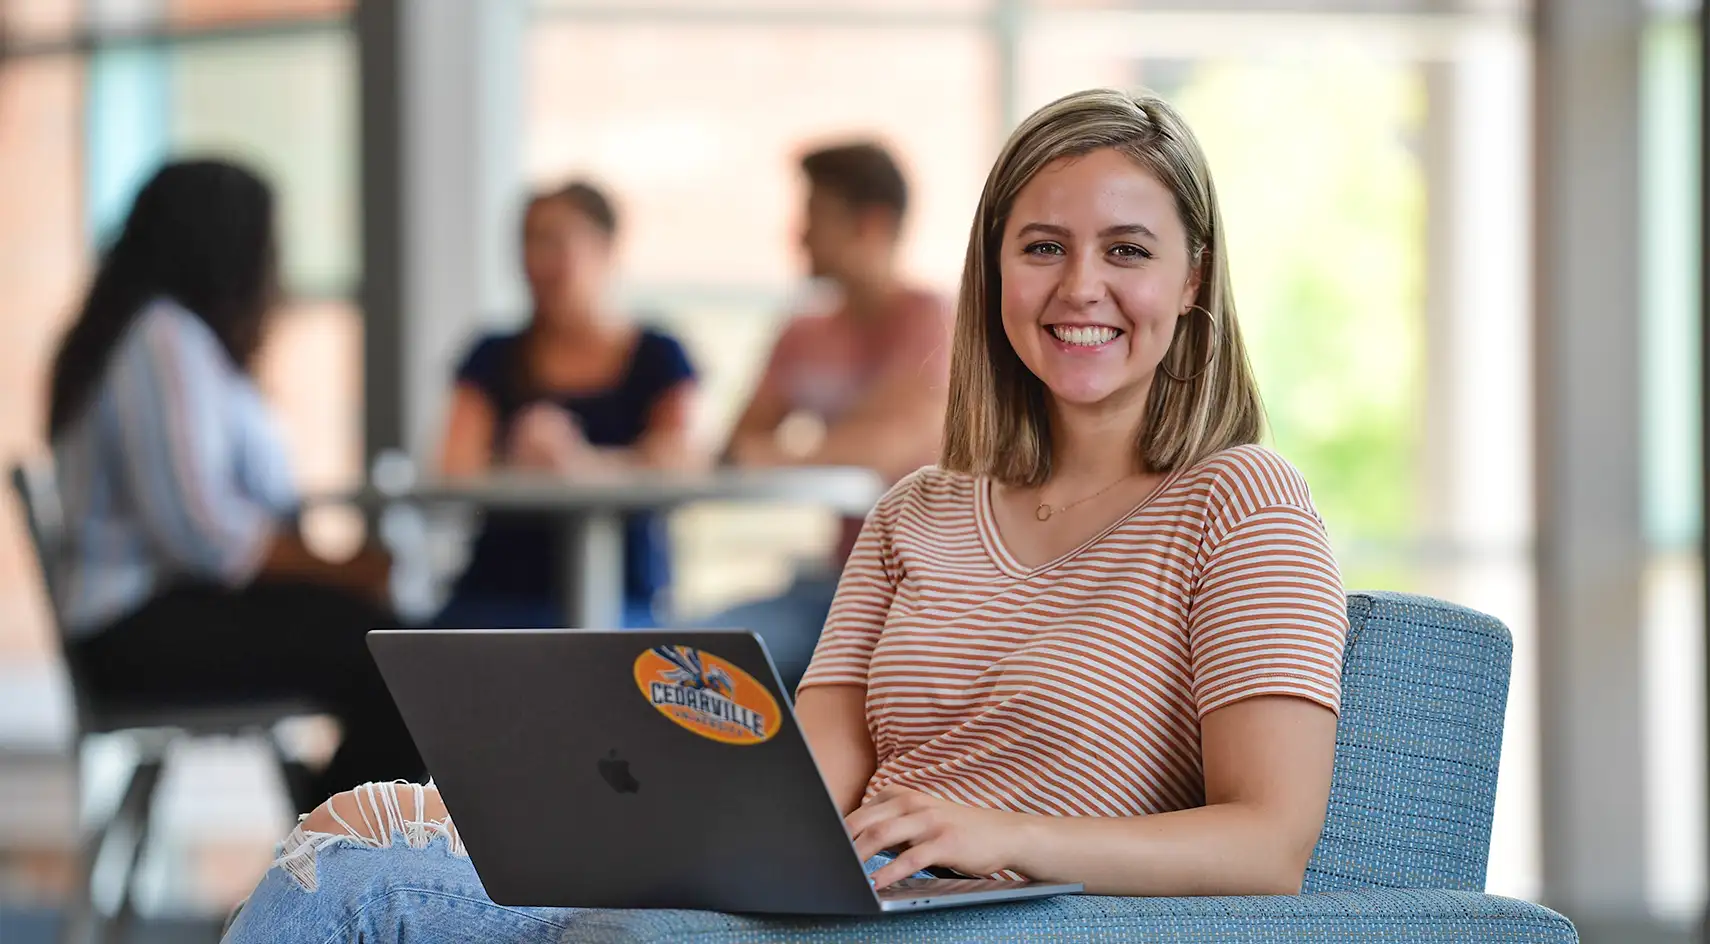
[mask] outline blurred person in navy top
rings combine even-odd
[[[396,622],[388,608],[390,556],[372,545],[345,562],[324,561],[305,544],[296,526],[298,499],[287,448],[273,412],[253,382],[251,368],[279,293],[274,193],[248,169],[222,161],[187,161],[164,166],[140,191],[119,235],[100,261],[80,312],[62,340],[52,368],[48,432],[67,533],[52,562],[54,609],[86,697],[175,707],[301,696],[338,717],[344,733],[338,750],[321,775],[292,785],[297,809],[306,810],[355,779],[421,776],[423,765],[364,644],[367,630]]]
[[[634,468],[685,468],[699,462],[690,440],[690,423],[696,395],[695,373],[680,342],[663,332],[638,326],[607,304],[619,221],[610,200],[598,189],[580,180],[529,200],[523,222],[524,266],[533,301],[533,316],[522,331],[480,337],[457,369],[440,463],[446,477],[477,476],[501,467],[574,478],[605,478]],[[469,565],[435,623],[446,627],[533,628],[564,625],[560,588],[564,565],[553,525],[537,517],[489,513],[473,548]],[[625,625],[657,626],[653,601],[671,580],[665,520],[654,514],[634,514],[625,523]]]

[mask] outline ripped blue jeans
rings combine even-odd
[[[488,944],[573,944],[579,939],[574,920],[584,909],[499,906],[489,899],[463,848],[454,824],[448,819],[429,819],[422,785],[367,784],[355,790],[356,818],[333,815],[341,828],[339,832],[309,832],[301,822],[281,844],[276,861],[235,916],[222,939],[223,944],[438,944],[484,941]],[[883,853],[865,863],[869,875],[891,859]]]

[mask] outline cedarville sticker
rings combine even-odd
[[[655,647],[642,653],[635,662],[635,678],[639,688],[655,709],[678,725],[698,735],[727,744],[746,745],[762,743],[773,737],[781,726],[781,712],[775,699],[758,680],[738,667],[714,655],[687,646],[669,645]]]

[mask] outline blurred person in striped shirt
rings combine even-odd
[[[344,737],[329,766],[291,800],[304,810],[355,780],[418,776],[422,763],[363,644],[365,631],[389,623],[389,555],[372,545],[344,563],[325,561],[306,545],[295,526],[298,497],[277,420],[253,381],[251,367],[279,292],[274,195],[267,183],[245,168],[221,161],[187,161],[166,165],[141,189],[117,238],[102,257],[79,314],[61,342],[52,370],[48,431],[67,534],[53,567],[54,608],[79,675],[100,697],[168,706],[303,696],[339,718]]]

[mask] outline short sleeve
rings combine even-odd
[[[515,339],[515,335],[496,335],[479,338],[469,349],[458,363],[454,373],[456,381],[476,388],[496,400],[502,384],[510,369],[510,353]]]
[[[649,401],[687,381],[695,379],[696,372],[684,346],[674,336],[656,331],[648,331],[644,337],[646,359],[642,369],[645,394]]]
[[[1199,718],[1241,700],[1262,695],[1280,695],[1304,698],[1339,712],[1341,660],[1348,630],[1345,596],[1329,540],[1317,515],[1308,508],[1289,505],[1257,507],[1221,533],[1204,553],[1204,562],[1188,614],[1193,696]]]
[[[916,476],[911,476],[894,486],[869,514],[844,568],[826,624],[798,691],[817,685],[867,685],[869,663],[883,629],[897,588],[891,533],[898,506],[913,490]]]

